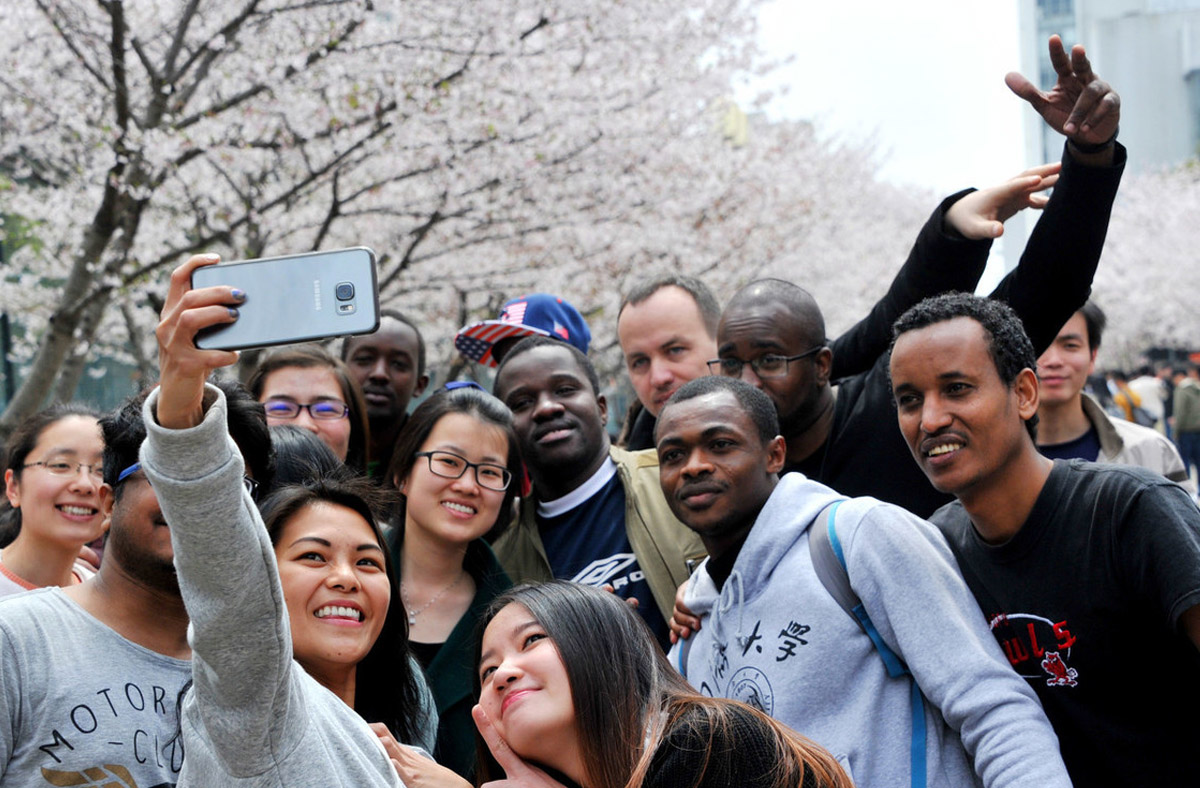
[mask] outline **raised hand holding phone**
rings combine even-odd
[[[208,327],[233,323],[239,318],[238,309],[228,305],[241,302],[245,295],[235,288],[224,285],[193,290],[191,283],[193,272],[205,266],[216,265],[220,256],[213,254],[194,255],[173,271],[167,296],[156,331],[159,348],[160,391],[156,414],[160,425],[173,429],[182,429],[198,425],[203,417],[204,384],[211,370],[235,363],[239,357],[235,351],[199,349],[194,343],[197,332]]]
[[[379,326],[379,305],[374,252],[365,246],[345,249],[249,260],[195,269],[192,275],[192,286],[196,288],[223,285],[242,291],[246,297],[238,304],[240,319],[234,323],[212,326],[198,333],[196,343],[200,348],[234,350],[321,340],[333,337],[373,333]]]

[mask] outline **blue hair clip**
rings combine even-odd
[[[124,480],[141,469],[140,462],[136,462],[120,472],[117,478],[118,483]]]
[[[476,382],[472,381],[451,381],[444,384],[444,391],[451,391],[462,388],[474,388],[486,393],[486,389]]]

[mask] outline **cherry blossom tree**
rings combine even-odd
[[[755,0],[688,0],[678,3],[615,3],[586,0],[554,6],[528,0],[94,0],[13,0],[0,6],[0,194],[5,236],[31,236],[6,263],[0,307],[21,322],[28,373],[0,422],[1,433],[52,395],[69,400],[87,363],[102,351],[149,366],[154,319],[168,270],[192,252],[212,250],[236,258],[363,244],[378,250],[382,302],[414,313],[430,339],[432,364],[450,363],[454,328],[494,313],[504,299],[532,289],[562,293],[591,319],[601,364],[615,368],[615,307],[629,279],[665,268],[700,274],[724,295],[756,275],[779,275],[811,285],[835,326],[850,324],[884,288],[932,202],[875,182],[869,153],[821,144],[806,124],[769,124],[730,103],[735,81],[764,66],[754,49]]]
[[[1147,349],[1158,346],[1200,351],[1200,311],[1197,307],[1197,296],[1200,292],[1200,269],[1197,265],[1200,246],[1200,164],[1194,161],[1172,170],[1125,177],[1115,205],[1102,259],[1096,274],[1092,298],[1107,312],[1108,322],[1098,366],[1130,369],[1142,360]]]

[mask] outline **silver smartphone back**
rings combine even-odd
[[[195,270],[192,276],[192,288],[226,285],[242,290],[247,296],[237,307],[239,316],[236,322],[204,330],[196,335],[196,345],[201,348],[231,350],[314,341],[341,336],[371,333],[379,327],[379,307],[374,252],[365,246],[345,249],[258,259],[203,267]]]

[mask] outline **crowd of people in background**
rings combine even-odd
[[[1046,93],[1014,74],[1008,84],[1066,139],[1062,162],[1036,167],[996,186],[951,194],[934,209],[885,295],[851,330],[829,339],[820,305],[797,282],[752,280],[722,303],[702,280],[672,272],[648,276],[624,293],[615,326],[636,401],[612,436],[608,403],[590,357],[588,321],[563,297],[538,292],[509,300],[496,318],[463,327],[453,344],[468,359],[495,369],[491,393],[471,381],[432,386],[425,335],[408,315],[384,309],[375,333],[268,352],[241,386],[227,375],[236,353],[195,347],[197,331],[236,320],[245,294],[227,287],[192,288],[191,273],[220,259],[197,254],[174,271],[157,330],[160,381],[107,415],[79,405],[55,405],[29,418],[6,439],[0,557],[0,786],[502,786],[527,788],[947,786],[1195,785],[1200,687],[1200,370],[1190,363],[1095,376],[1107,316],[1088,297],[1127,153],[1116,139],[1121,101],[1076,48],[1050,40],[1058,84]],[[1042,212],[1018,265],[987,297],[973,295],[1002,222],[1025,208]]]

